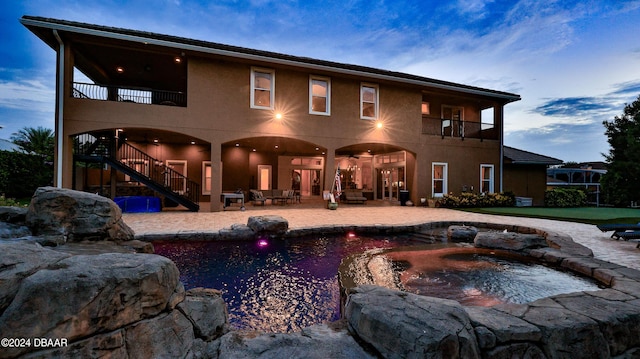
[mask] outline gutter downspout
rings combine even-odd
[[[500,125],[500,156],[499,160],[500,174],[500,180],[499,193],[503,193],[503,188],[504,154],[504,105],[500,106],[500,116],[501,120]]]
[[[57,31],[54,28],[53,33],[59,44],[58,56],[57,83],[57,93],[56,134],[57,157],[56,160],[57,168],[55,180],[55,187],[62,188],[63,158],[63,147],[64,133],[63,129],[64,99],[65,55],[65,46]]]

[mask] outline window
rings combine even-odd
[[[361,119],[374,120],[378,118],[378,86],[370,84],[361,84],[361,100],[360,107]]]
[[[211,162],[209,161],[203,161],[202,166],[203,166],[202,173],[202,194],[205,195],[210,195],[211,193],[211,181],[212,171]]]
[[[273,70],[254,68],[251,69],[251,108],[262,109],[274,109],[274,96],[275,74]]]
[[[447,171],[448,163],[432,163],[432,197],[443,197],[447,192]]]
[[[430,113],[430,106],[429,102],[426,102],[423,100],[421,108],[421,112],[423,116],[431,114]]]
[[[486,164],[480,164],[480,193],[494,193],[494,165]]]
[[[311,76],[309,83],[309,114],[326,115],[330,115],[330,103],[331,89],[330,87],[331,83],[329,78]]]

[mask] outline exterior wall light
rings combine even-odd
[[[282,115],[281,113],[276,113],[275,115],[275,119],[280,120],[281,120],[283,116]]]
[[[381,129],[383,126],[382,122],[378,121],[377,123],[376,121],[376,128]]]
[[[125,70],[124,69],[122,66],[118,66],[117,68],[116,66],[116,72],[119,73],[124,73]]]

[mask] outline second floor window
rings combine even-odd
[[[259,109],[268,109],[272,110],[274,106],[275,73],[273,70],[254,68],[251,69],[251,107]]]
[[[362,84],[360,94],[360,107],[361,119],[372,120],[376,120],[378,117],[378,101],[379,103],[378,87],[377,85],[369,84]]]
[[[330,95],[331,91],[330,86],[330,79],[328,78],[311,76],[309,83],[309,114],[330,115]]]

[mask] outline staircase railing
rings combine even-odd
[[[154,183],[149,187],[160,192],[168,192],[192,202],[197,209],[199,200],[200,185],[172,168],[165,165],[163,161],[154,158],[124,141],[120,141],[116,147],[116,139],[112,137],[96,137],[85,134],[77,137],[74,146],[75,153],[81,160],[93,157],[102,157],[119,166],[127,168],[126,172],[135,176],[135,180],[149,185],[148,181]]]

